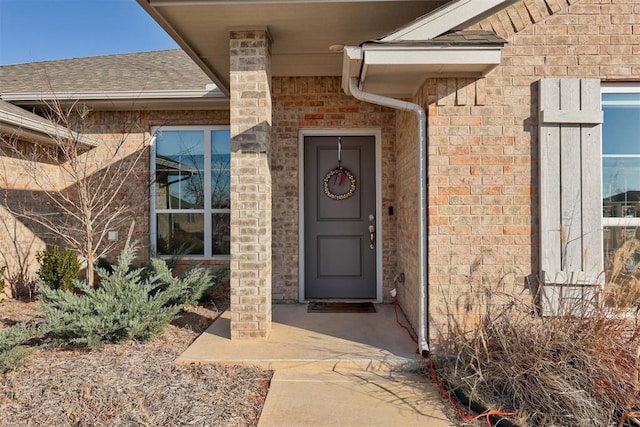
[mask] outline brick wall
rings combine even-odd
[[[396,272],[396,216],[388,216],[388,206],[395,206],[395,114],[393,110],[371,104],[361,103],[345,95],[340,87],[340,77],[275,77],[273,81],[272,95],[273,101],[272,157],[273,203],[273,301],[298,302],[298,240],[299,236],[298,217],[298,138],[300,129],[355,129],[359,128],[380,129],[382,134],[382,153],[383,255],[384,296],[388,300],[388,292],[392,285],[392,279]]]
[[[88,117],[83,130],[86,135],[99,141],[101,146],[91,150],[91,155],[96,161],[98,170],[102,161],[115,161],[112,155],[113,145],[118,143],[119,139],[126,134],[126,140],[118,159],[134,157],[141,148],[144,152],[138,161],[134,179],[122,191],[121,197],[127,200],[133,211],[135,222],[133,237],[139,244],[139,259],[147,259],[149,255],[149,190],[148,185],[150,181],[149,174],[150,158],[149,154],[150,132],[152,127],[159,126],[220,125],[229,125],[229,112],[221,110],[182,110],[180,111],[162,111],[92,112]],[[117,246],[112,255],[116,254],[121,250],[129,230],[130,222],[128,221],[118,229],[121,244]]]
[[[229,112],[216,110],[206,111],[186,111],[165,111],[91,112],[83,123],[76,122],[75,126],[85,134],[98,141],[101,145],[82,155],[81,160],[87,159],[90,175],[99,174],[105,164],[117,162],[128,161],[140,150],[144,150],[137,165],[133,178],[117,195],[133,209],[128,218],[135,218],[134,238],[139,242],[139,260],[148,259],[149,227],[149,202],[148,198],[149,160],[148,146],[151,127],[167,125],[229,125]],[[46,188],[72,188],[73,182],[58,164],[48,160],[43,148],[30,143],[20,143],[23,153],[31,155],[35,147],[41,160],[36,168],[48,178],[37,184],[24,170],[30,163],[19,159],[20,156],[0,156],[0,186],[3,190],[0,212],[0,231],[4,238],[0,240],[1,265],[8,265],[7,273],[14,274],[21,270],[21,264],[27,273],[34,277],[38,267],[34,254],[44,248],[46,241],[54,237],[45,229],[34,222],[16,218],[3,208],[8,204],[12,209],[30,209],[39,214],[52,211],[42,190]],[[120,226],[112,228],[119,232],[120,240],[109,256],[112,260],[123,246],[130,225],[130,219]],[[113,156],[113,148],[124,135],[126,139],[117,155]],[[221,262],[210,262],[214,267]]]
[[[16,141],[12,135],[0,135],[5,155],[0,156],[0,237],[0,266],[6,266],[4,294],[10,295],[11,289],[9,278],[14,277],[21,273],[29,277],[34,277],[38,267],[35,254],[45,248],[46,230],[36,222],[25,217],[17,218],[12,212],[22,213],[27,212],[37,216],[41,214],[55,212],[42,195],[43,189],[53,188],[60,181],[60,168],[51,162],[52,151],[25,141]],[[32,159],[40,159],[35,168]],[[39,180],[37,184],[32,177],[35,173]],[[10,147],[14,147],[18,151],[12,153]]]
[[[478,290],[483,286],[523,288],[524,277],[538,270],[537,109],[537,81],[543,77],[600,78],[604,80],[637,80],[640,72],[640,0],[529,0],[519,2],[479,24],[481,28],[494,30],[509,41],[503,52],[502,64],[472,86],[462,79],[429,79],[415,100],[428,109],[429,167],[429,267],[430,311],[435,324],[446,325],[445,314],[453,311],[459,320],[466,321],[470,314],[459,308],[468,302],[479,302]],[[398,166],[414,155],[411,144],[403,140],[416,138],[411,132],[399,133],[414,119],[399,113]],[[412,175],[398,167],[398,199],[414,205]],[[412,273],[407,273],[408,281],[404,303],[415,326],[412,303],[417,292]],[[410,250],[399,247],[399,265],[417,271],[412,259],[403,255]],[[399,240],[412,249],[418,244],[409,240],[411,233],[400,232]],[[408,224],[416,228],[409,217]]]

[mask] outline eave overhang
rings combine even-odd
[[[353,77],[358,78],[360,90],[371,93],[397,98],[413,97],[428,77],[458,77],[479,78],[485,75],[500,64],[503,44],[481,45],[441,45],[425,43],[411,42],[407,43],[367,43],[357,47],[344,47],[342,88],[350,96],[348,81]]]
[[[342,54],[329,48],[333,46],[357,45],[368,40],[373,40],[454,0],[136,0],[200,67],[225,95],[229,96],[229,36],[232,29],[266,27],[274,40],[271,47],[272,59],[271,76],[340,76],[342,68]]]
[[[74,105],[80,103],[94,110],[125,110],[129,111],[146,110],[180,110],[228,109],[230,100],[217,88],[213,89],[197,90],[162,91],[119,91],[103,92],[99,91],[91,92],[39,92],[3,93],[0,97],[3,100],[22,107],[41,106],[49,102],[57,102],[64,106]]]
[[[425,40],[431,40],[447,32],[463,30],[504,8],[514,3],[519,0],[455,0],[420,18],[397,29],[391,33],[379,39],[382,43],[391,42]]]
[[[11,138],[15,138],[48,145],[55,145],[57,141],[61,139],[76,142],[79,149],[86,150],[96,147],[99,143],[95,140],[86,136],[49,122],[43,118],[27,111],[18,111],[19,108],[5,102],[0,101],[0,133],[6,134]]]

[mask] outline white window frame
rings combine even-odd
[[[155,126],[151,127],[150,170],[150,219],[149,223],[150,229],[150,246],[152,253],[157,253],[157,214],[162,213],[182,213],[203,214],[204,218],[204,255],[189,254],[182,257],[186,259],[196,259],[229,260],[231,255],[212,254],[212,242],[211,238],[206,236],[212,236],[212,214],[221,213],[231,214],[231,209],[225,209],[211,208],[211,131],[220,130],[230,130],[230,126],[206,126]],[[199,131],[203,132],[204,140],[203,151],[204,149],[204,169],[205,173],[204,186],[204,209],[156,209],[156,188],[155,184],[156,170],[156,164],[155,160],[156,154],[156,136],[159,131]],[[170,258],[172,255],[157,255],[161,258]]]
[[[640,93],[640,83],[607,83],[603,82],[601,86],[601,95],[607,93]],[[640,227],[640,217],[628,218],[604,217],[601,212],[603,229],[605,227]],[[602,159],[607,158],[640,158],[640,155],[622,155],[618,154],[610,155],[601,154]],[[601,137],[602,145],[604,147],[604,136]]]

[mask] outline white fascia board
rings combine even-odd
[[[408,48],[374,49],[371,50],[365,49],[364,54],[364,62],[366,66],[385,65],[425,65],[440,64],[444,65],[455,64],[476,64],[499,65],[501,60],[501,48],[459,47],[429,47],[415,48]]]
[[[188,98],[197,99],[207,98],[212,99],[226,99],[223,93],[217,89],[213,90],[198,90],[140,91],[80,92],[34,92],[12,93],[2,93],[1,99],[8,102],[15,101],[68,100],[111,100],[164,99],[168,100],[175,99],[184,99]]]
[[[345,46],[343,52],[342,82],[342,89],[347,95],[351,96],[351,92],[349,86],[349,79],[352,77],[359,77],[363,58],[363,51],[362,47],[350,46]]]
[[[247,5],[256,4],[303,4],[307,3],[311,4],[316,3],[345,3],[348,1],[342,0],[148,0],[148,3],[153,7],[189,6],[208,5],[228,5],[243,4]],[[349,0],[350,3],[366,3],[385,2],[390,0]],[[422,0],[412,0],[415,1],[424,1]],[[395,0],[399,2],[404,0]]]
[[[430,40],[447,32],[454,29],[459,29],[460,26],[494,9],[499,9],[505,7],[509,4],[513,3],[513,0],[454,0],[448,4],[404,27],[397,30],[381,39],[380,42],[407,41]]]

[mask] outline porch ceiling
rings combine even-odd
[[[229,82],[229,31],[234,28],[267,27],[273,39],[272,50],[272,75],[277,76],[338,76],[342,74],[342,52],[331,52],[329,46],[357,46],[364,42],[378,38],[451,1],[445,0],[230,0],[137,0],[140,5],[162,26],[219,87],[223,93],[228,94]]]

